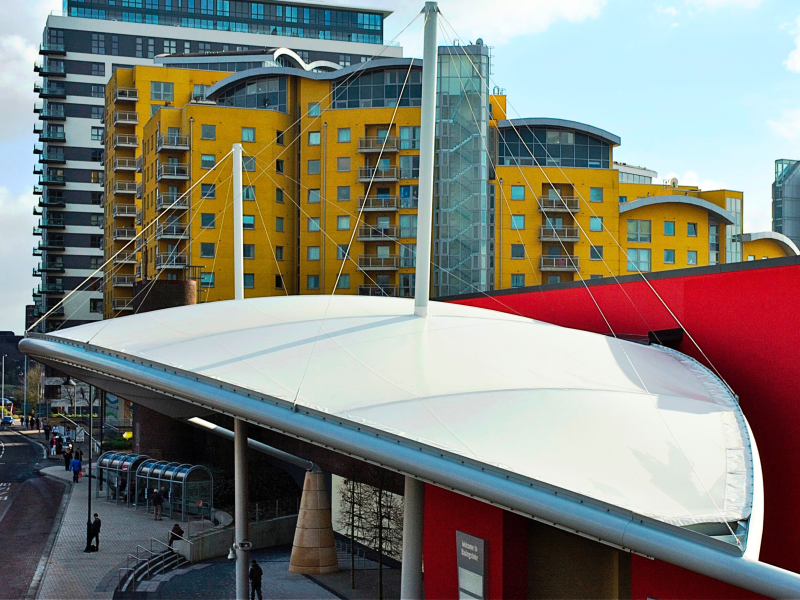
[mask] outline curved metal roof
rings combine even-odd
[[[766,231],[764,232],[759,232],[743,234],[739,238],[741,242],[748,242],[762,240],[771,240],[777,243],[787,255],[791,255],[795,256],[800,255],[800,250],[791,238],[783,234],[772,231]]]
[[[676,203],[693,206],[704,209],[715,216],[722,222],[726,224],[735,224],[735,216],[731,213],[708,201],[691,196],[685,195],[676,195],[667,195],[651,196],[620,204],[620,213],[629,212],[643,207],[661,204]]]
[[[598,137],[606,141],[611,145],[618,146],[621,144],[621,138],[609,132],[591,125],[569,120],[552,118],[519,118],[521,119],[503,120],[498,121],[498,128],[502,129],[515,127],[516,128],[524,127],[528,128],[541,127],[554,127],[578,131]]]

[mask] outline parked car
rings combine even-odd
[[[0,422],[3,425],[12,425],[14,424],[14,420],[12,416],[10,415],[6,415],[2,417],[2,421],[1,419]]]

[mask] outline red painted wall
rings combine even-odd
[[[489,561],[489,598],[525,598],[527,594],[527,519],[482,502],[433,486],[426,484],[423,547],[423,557],[425,576],[425,599],[430,600],[451,600],[458,597],[456,531],[461,531],[487,541]]]
[[[800,409],[800,263],[790,264],[781,259],[719,268],[677,272],[652,279],[651,283],[739,397],[742,408],[752,428],[760,452],[765,485],[765,528],[760,560],[800,573],[800,552],[796,549],[800,535]],[[581,286],[552,287],[548,289],[459,300],[455,302],[524,315],[563,326],[608,334],[608,329],[587,290]],[[610,280],[590,283],[591,293],[617,333],[645,335],[650,331],[680,327],[644,281],[626,277],[626,282],[618,284]],[[686,336],[678,349],[703,361],[701,354]],[[651,597],[669,597],[685,574],[674,580],[664,596],[652,590]]]

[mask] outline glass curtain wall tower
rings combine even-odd
[[[800,161],[785,159],[780,159],[775,162],[775,179],[772,192],[773,204],[773,231],[786,235],[796,244],[800,244],[800,167]]]

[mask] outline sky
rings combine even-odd
[[[614,151],[616,160],[657,170],[660,179],[678,178],[680,182],[708,189],[728,188],[744,192],[744,231],[771,230],[771,186],[776,158],[800,158],[800,4],[795,0],[679,0],[656,2],[641,0],[509,0],[491,3],[480,0],[441,0],[441,14],[464,41],[482,40],[493,48],[493,85],[507,90],[510,117],[548,117],[570,119],[594,125],[620,136],[623,144]],[[31,303],[31,291],[40,281],[30,275],[38,261],[32,256],[35,198],[31,193],[35,181],[33,147],[34,63],[47,13],[60,10],[62,0],[1,0],[0,9],[0,247],[0,330],[23,331],[25,305]],[[397,37],[408,55],[420,55],[421,19],[407,29],[423,2],[388,0],[350,0],[321,2],[384,8],[396,11],[386,22],[386,40]]]

